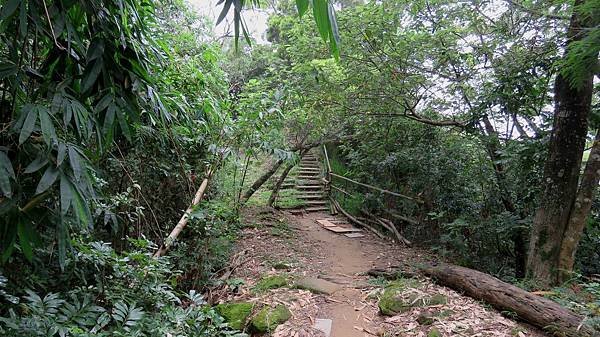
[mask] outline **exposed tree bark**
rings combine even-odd
[[[486,114],[482,119],[486,133],[488,138],[485,142],[485,146],[493,166],[496,179],[500,194],[500,198],[505,210],[513,214],[517,214],[517,210],[507,187],[505,168],[501,161],[499,149],[500,144],[497,132]],[[513,231],[512,235],[512,239],[514,247],[515,265],[515,277],[522,278],[525,276],[526,252],[525,233],[520,228]]]
[[[420,268],[421,272],[435,279],[438,283],[463,292],[467,295],[478,300],[483,300],[499,310],[513,312],[518,315],[518,318],[552,333],[557,332],[560,336],[573,337],[595,337],[600,336],[599,332],[584,323],[584,318],[561,306],[553,301],[526,291],[513,285],[504,282],[490,275],[472,269],[446,264],[442,264],[437,266],[427,265]]]
[[[164,255],[167,251],[173,244],[179,235],[187,224],[189,220],[189,216],[193,211],[195,206],[199,204],[205,192],[209,182],[212,176],[213,171],[209,170],[206,175],[201,184],[194,197],[191,204],[187,209],[177,224],[171,232],[164,241],[163,245],[155,252],[154,257],[156,258]]]
[[[277,171],[284,161],[283,159],[279,159],[251,185],[241,198],[240,203],[242,206],[273,174]]]
[[[565,231],[560,251],[558,264],[559,278],[559,282],[566,282],[572,275],[576,251],[585,227],[588,216],[589,216],[592,204],[600,179],[600,128],[596,134],[592,148],[582,177],[574,206],[571,211],[568,224]]]
[[[561,73],[557,75],[554,88],[555,106],[553,128],[549,146],[549,156],[545,164],[543,181],[546,185],[533,221],[527,264],[527,274],[543,284],[550,285],[558,282],[559,253],[565,232],[576,197],[582,156],[586,139],[593,87],[593,73],[589,70],[579,87],[573,87]],[[585,25],[577,12],[573,12],[567,33],[567,50],[570,44],[584,37]],[[575,6],[581,4],[583,0],[576,0]]]
[[[295,163],[291,163],[286,166],[281,175],[274,186],[271,193],[270,197],[268,201],[268,206],[272,207],[278,195],[280,189],[282,185],[292,168],[296,165]]]

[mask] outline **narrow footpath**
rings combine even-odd
[[[303,212],[279,211],[268,208],[246,209],[243,222],[248,225],[243,231],[232,259],[232,271],[225,287],[217,295],[219,302],[226,303],[248,302],[254,305],[248,321],[262,308],[282,305],[289,309],[292,317],[263,335],[300,337],[315,336],[346,337],[385,336],[546,336],[537,330],[509,319],[485,305],[454,291],[408,273],[402,291],[409,293],[410,303],[397,312],[383,314],[379,304],[385,296],[383,290],[387,284],[390,289],[390,281],[368,276],[366,272],[372,268],[385,269],[399,266],[408,271],[415,265],[432,258],[417,249],[401,247],[394,243],[382,240],[368,232],[360,232],[361,237],[350,237],[326,229],[321,222],[344,222],[344,218],[334,218],[326,212]],[[246,325],[247,332],[252,332],[250,325]],[[432,298],[443,298],[436,303]],[[392,287],[399,281],[392,281]]]

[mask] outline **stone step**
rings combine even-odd
[[[300,169],[300,171],[315,171],[320,172],[320,169],[318,168],[302,168],[304,169]]]
[[[328,211],[329,211],[329,208],[327,207],[318,206],[316,207],[311,207],[305,208],[305,211],[310,212]]]
[[[309,176],[305,175],[302,175],[297,177],[298,180],[319,180],[320,176],[321,175],[313,175]]]
[[[323,193],[318,193],[320,194],[305,194],[297,196],[298,198],[303,199],[322,199],[325,197],[321,194]]]
[[[295,187],[302,190],[319,190],[323,188],[323,186],[321,185],[299,185]]]
[[[311,206],[324,205],[326,205],[328,202],[324,200],[311,200],[307,201],[304,201],[304,204]]]

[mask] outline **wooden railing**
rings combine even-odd
[[[326,170],[327,170],[325,179],[326,189],[333,204],[341,208],[340,203],[333,197],[332,190],[339,192],[346,196],[351,197],[361,195],[358,193],[353,193],[335,183],[335,179],[344,181],[345,185],[350,184],[363,188],[379,192],[386,195],[405,200],[416,205],[419,207],[425,202],[417,197],[410,196],[396,192],[387,190],[379,187],[357,181],[348,177],[334,173],[331,168],[330,158],[326,146],[323,144],[323,151]],[[402,221],[414,225],[419,224],[419,221],[408,216],[399,214],[390,210],[383,210],[384,213],[394,219]],[[379,218],[375,221],[381,224],[381,220],[390,220]],[[358,217],[350,220],[359,221],[360,223],[360,218]],[[349,214],[345,210],[340,209],[345,214]],[[371,216],[373,215],[365,211],[365,213]],[[406,243],[407,239],[401,238]],[[384,228],[391,229],[387,226],[384,226]],[[395,231],[395,227],[390,230]]]

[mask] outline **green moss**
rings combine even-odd
[[[427,337],[442,337],[442,335],[438,329],[437,328],[433,328],[428,332]]]
[[[237,330],[242,330],[244,327],[246,322],[252,311],[253,304],[248,302],[240,302],[238,303],[225,303],[217,305],[215,309],[225,320],[233,328]]]
[[[261,332],[266,332],[273,331],[278,325],[283,323],[288,320],[291,316],[291,312],[283,305],[278,305],[274,308],[266,307],[259,311],[257,315],[251,319],[251,325],[254,331]]]
[[[411,293],[410,289],[417,289],[422,287],[422,285],[418,280],[410,279],[399,279],[386,286],[381,297],[378,305],[381,313],[389,316],[409,310],[414,307],[423,307],[432,305],[447,304],[447,297],[441,294],[425,295],[412,291]]]
[[[288,283],[287,277],[280,275],[274,275],[270,276],[264,277],[257,283],[253,289],[256,293],[264,292],[271,289],[274,289],[286,286]]]

